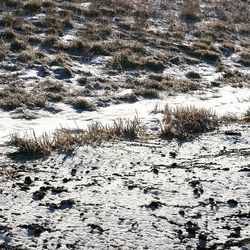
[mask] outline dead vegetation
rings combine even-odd
[[[240,55],[240,60],[239,62],[245,66],[250,66],[250,49],[245,49],[247,50],[242,51]]]
[[[120,119],[115,121],[110,125],[104,125],[98,122],[89,125],[86,131],[82,130],[72,130],[64,129],[58,130],[52,134],[45,133],[41,136],[37,137],[34,132],[32,135],[25,134],[27,135],[21,136],[18,134],[13,134],[7,144],[9,146],[15,147],[19,153],[33,154],[34,155],[42,156],[51,154],[54,151],[72,151],[78,147],[82,145],[95,145],[103,142],[112,140],[121,139],[133,140],[137,138],[141,135],[142,131],[140,120],[136,117],[131,120],[125,120]]]
[[[181,17],[189,21],[195,21],[199,20],[200,9],[200,5],[199,0],[189,0],[185,1],[181,8]]]
[[[81,98],[77,98],[70,101],[70,102],[74,108],[81,110],[90,111],[95,111],[96,109],[95,105],[89,101],[85,100],[87,99]]]
[[[0,98],[1,96],[0,104],[0,108],[4,109],[5,110],[12,110],[19,107],[31,107],[29,108],[35,107],[44,108],[46,104],[46,100],[44,96],[42,95],[36,94],[32,94],[28,92],[23,88],[14,86],[10,87],[7,87],[0,91]]]
[[[212,111],[201,108],[197,108],[192,106],[186,107],[180,107],[172,108],[167,105],[163,112],[164,116],[161,131],[162,136],[169,138],[176,138],[181,140],[184,139],[191,139],[200,134],[206,132],[214,130],[218,125],[218,119],[216,115]]]

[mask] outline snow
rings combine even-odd
[[[53,114],[46,112],[42,112],[41,117],[37,119],[32,120],[16,119],[12,119],[11,114],[3,111],[0,112],[0,116],[1,122],[0,126],[1,136],[0,140],[3,141],[7,139],[9,135],[15,132],[21,133],[34,132],[38,135],[40,135],[45,132],[51,133],[56,129],[64,128],[75,129],[81,128],[83,129],[87,128],[88,124],[92,122],[101,122],[104,124],[110,123],[118,118],[127,119],[137,116],[140,120],[150,128],[160,123],[162,116],[158,114],[152,114],[151,112],[155,107],[162,108],[167,104],[173,107],[178,106],[194,106],[213,110],[217,115],[222,116],[228,114],[235,115],[239,117],[243,115],[249,107],[250,95],[250,89],[244,88],[234,88],[226,85],[225,87],[216,89],[209,92],[197,92],[197,95],[182,94],[174,96],[168,96],[164,93],[160,99],[142,99],[134,103],[124,103],[101,108],[94,112],[84,111],[80,112],[67,105],[63,104],[58,105],[58,108],[63,111]],[[119,94],[125,94],[131,92],[128,90]]]

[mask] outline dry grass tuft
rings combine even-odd
[[[245,66],[250,66],[250,49],[245,49],[245,50],[241,52],[240,57],[240,63],[244,65]]]
[[[243,121],[248,122],[250,122],[250,108],[248,108],[248,109],[245,113],[243,117]]]
[[[81,98],[77,98],[77,99],[71,101],[72,106],[77,109],[89,111],[95,111],[96,109],[95,105],[94,104],[90,102],[85,99]]]
[[[25,4],[24,8],[26,11],[35,12],[39,11],[40,10],[42,6],[42,2],[44,1],[40,0],[29,0],[27,4]]]
[[[218,118],[212,111],[201,108],[197,108],[193,106],[187,107],[181,107],[171,108],[167,105],[164,110],[164,116],[163,123],[161,131],[162,135],[169,138],[186,139],[191,139],[200,134],[209,131],[213,130],[217,127],[218,123]]]
[[[189,0],[185,1],[181,9],[181,17],[189,21],[195,21],[199,19],[200,7],[200,5],[199,0]]]
[[[0,96],[1,100],[0,101],[0,108],[1,108],[5,110],[12,110],[19,107],[27,107],[31,106],[31,107],[35,106],[40,108],[44,107],[46,103],[46,99],[42,95],[29,93],[24,89],[19,87],[13,86],[11,87],[7,87],[0,91]]]
[[[17,134],[13,134],[10,139],[7,145],[17,148],[18,152],[21,153],[31,154],[41,156],[48,155],[55,151],[72,151],[76,148],[81,145],[95,145],[96,143],[100,143],[104,141],[114,140],[120,138],[132,140],[136,139],[140,134],[142,130],[141,124],[139,119],[136,117],[132,120],[125,120],[120,119],[115,121],[110,125],[104,125],[98,122],[89,125],[87,131],[79,130],[71,130],[65,129],[57,130],[54,134],[50,135],[45,132],[41,137],[37,137],[34,132],[32,136],[24,135],[26,136],[21,136]]]
[[[113,58],[112,58],[110,63],[113,68],[116,69],[120,70],[123,69],[131,69],[140,67],[141,65],[138,58],[132,51],[128,49],[125,49],[121,51],[114,54]]]

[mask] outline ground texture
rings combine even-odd
[[[124,142],[108,143],[98,147],[81,147],[73,154],[56,154],[46,159],[21,162],[16,158],[8,161],[3,157],[1,168],[3,172],[1,179],[1,207],[0,214],[2,246],[17,246],[18,249],[164,249],[249,249],[250,239],[250,203],[249,182],[250,178],[249,157],[250,150],[248,129],[244,127],[244,132],[226,129],[214,134],[208,134],[192,142],[188,142],[181,145],[175,142],[158,141],[140,142]]]

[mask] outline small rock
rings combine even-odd
[[[25,176],[24,184],[29,185],[33,182],[32,180],[28,175],[26,178]]]
[[[36,200],[42,200],[46,194],[46,192],[41,190],[37,190],[39,191],[35,191],[33,194],[33,199]]]
[[[149,208],[154,211],[155,210],[159,209],[161,205],[161,203],[157,201],[153,201],[148,205],[148,209]]]
[[[76,169],[74,167],[71,171],[71,175],[74,176],[76,175]]]
[[[157,168],[153,168],[152,171],[154,174],[158,175],[159,171]]]
[[[185,216],[185,212],[182,210],[180,210],[179,213],[183,218]]]
[[[242,135],[241,132],[234,131],[230,130],[226,131],[225,130],[224,134],[230,136],[241,136]]]
[[[238,206],[238,202],[237,201],[233,199],[229,199],[227,202],[227,204],[228,204],[230,208],[234,208]]]
[[[176,152],[169,152],[169,154],[171,157],[175,159],[177,155]]]
[[[178,57],[174,57],[170,59],[169,62],[175,65],[179,65],[180,63],[180,58]]]
[[[212,81],[211,84],[212,87],[219,87],[220,86],[220,82],[214,81]]]

